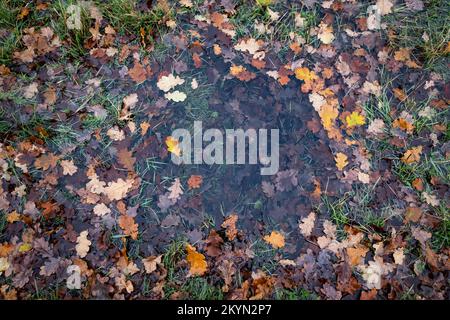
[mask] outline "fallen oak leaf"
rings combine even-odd
[[[256,78],[256,74],[247,70],[245,67],[236,65],[232,65],[230,68],[230,74],[235,77],[241,81],[247,82]]]
[[[359,113],[355,111],[353,111],[350,115],[345,118],[347,126],[347,127],[352,128],[350,127],[360,126],[365,124],[365,117]]]
[[[53,153],[48,153],[50,154],[44,154],[40,156],[40,157],[36,159],[34,164],[36,168],[41,169],[43,169],[45,171],[49,169],[49,168],[53,168],[56,167],[59,157],[54,155]]]
[[[133,68],[132,68],[128,70],[128,74],[131,78],[137,84],[143,83],[147,78],[147,71],[144,67],[139,61],[135,60]]]
[[[335,157],[336,166],[340,172],[341,171],[342,171],[345,166],[349,164],[348,163],[347,159],[348,159],[346,155],[340,152],[338,152]]]
[[[413,163],[418,162],[420,161],[420,157],[422,152],[422,146],[418,146],[410,149],[405,152],[401,159],[401,161],[405,163],[405,164],[409,164]]]
[[[393,123],[393,128],[398,128],[402,130],[407,132],[408,134],[412,134],[414,129],[414,125],[407,120],[403,118],[397,118]]]
[[[301,233],[304,237],[309,237],[311,234],[314,227],[316,217],[315,212],[311,212],[307,217],[303,218],[299,224],[299,228]]]
[[[164,97],[169,100],[171,100],[175,102],[182,102],[186,100],[187,96],[185,93],[177,90],[174,91],[169,93],[166,93],[164,96]]]
[[[135,223],[134,218],[128,215],[121,215],[119,218],[119,225],[127,236],[131,236],[132,240],[137,240],[138,234],[138,224]]]
[[[236,223],[238,219],[238,215],[236,214],[232,214],[228,216],[221,225],[221,227],[226,229],[225,232],[225,234],[230,241],[233,241],[236,237],[238,232],[236,227]]]
[[[75,165],[73,161],[74,160],[62,160],[60,163],[60,164],[63,169],[63,175],[69,175],[71,176],[76,173],[78,169]]]
[[[262,238],[274,248],[276,249],[283,248],[285,245],[285,239],[283,235],[279,232],[275,231],[272,231],[270,235],[267,235]]]
[[[102,203],[95,205],[95,207],[93,209],[94,214],[98,216],[105,216],[103,215],[111,213],[111,210],[103,203]]]
[[[205,256],[202,254],[197,252],[195,248],[189,244],[187,244],[186,247],[187,255],[186,259],[190,266],[189,273],[190,276],[201,276],[205,274],[207,270],[207,264]]]
[[[115,126],[109,129],[108,130],[106,134],[114,141],[120,141],[125,139],[125,135],[123,130],[122,130],[117,126]]]
[[[157,265],[161,264],[162,259],[162,255],[158,255],[160,256],[150,256],[144,259],[142,259],[142,262],[144,266],[146,273],[149,274],[153,273],[157,268]]]
[[[201,185],[203,181],[203,179],[201,175],[191,175],[187,182],[189,189],[195,189],[200,188]]]
[[[181,156],[181,150],[179,145],[179,141],[171,136],[169,136],[165,139],[165,143],[167,147],[167,150],[172,153],[179,157]]]
[[[356,266],[361,264],[361,261],[364,261],[364,259],[369,249],[365,247],[361,246],[360,246],[356,248],[346,248],[347,254],[349,258],[349,264],[352,266]]]
[[[90,249],[91,241],[87,240],[88,232],[86,229],[84,232],[83,230],[77,238],[77,242],[76,249],[77,254],[80,258],[84,258],[87,254]]]
[[[178,85],[184,84],[185,80],[180,78],[179,76],[175,76],[172,74],[170,74],[166,76],[163,76],[159,79],[157,83],[157,87],[161,90],[167,93]]]
[[[111,201],[116,200],[120,200],[124,198],[129,190],[131,189],[133,184],[133,180],[131,179],[124,180],[120,177],[118,180],[114,182],[114,181],[108,183],[108,185],[103,189],[103,193],[106,194]]]
[[[132,151],[129,151],[125,148],[121,149],[117,152],[118,161],[123,167],[129,171],[134,171],[134,165],[136,161],[136,158],[133,158],[132,155],[133,154]]]
[[[183,193],[183,192],[180,180],[179,178],[176,178],[173,184],[168,189],[170,192],[168,196],[168,199],[175,201],[178,200]]]

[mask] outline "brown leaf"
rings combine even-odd
[[[235,214],[231,214],[225,219],[221,226],[221,227],[226,229],[225,233],[227,237],[230,241],[232,241],[236,238],[237,234],[236,223],[238,219],[238,216]]]
[[[161,264],[162,256],[163,255],[158,255],[160,256],[151,256],[141,260],[144,265],[146,273],[149,274],[153,273],[157,268],[157,264]]]
[[[142,83],[143,82],[147,79],[147,72],[143,65],[139,62],[140,61],[135,60],[133,68],[132,67],[129,71],[128,69],[128,74],[131,78],[134,81],[138,84]]]
[[[187,182],[189,187],[189,189],[193,189],[200,188],[201,185],[203,181],[203,179],[201,175],[191,175]]]
[[[118,159],[118,162],[126,169],[129,171],[134,171],[134,165],[136,161],[136,159],[131,155],[133,154],[132,151],[129,151],[125,148],[121,149],[117,152]]]
[[[418,222],[420,219],[422,215],[422,211],[420,208],[416,207],[408,207],[406,210],[405,219],[405,223],[412,222]]]
[[[59,157],[54,155],[53,153],[48,153],[50,154],[44,154],[40,156],[40,157],[36,159],[34,164],[36,168],[41,169],[43,169],[45,171],[49,169],[49,168],[53,168],[56,167]]]
[[[138,234],[138,224],[136,224],[133,217],[126,215],[121,215],[119,218],[119,225],[127,236],[131,236],[132,239],[137,240]]]

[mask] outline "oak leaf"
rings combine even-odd
[[[341,171],[342,171],[345,166],[349,164],[348,163],[347,159],[348,159],[346,155],[340,152],[338,152],[335,157],[336,166],[340,172]]]
[[[171,136],[169,136],[165,139],[165,143],[167,147],[167,150],[172,153],[179,157],[180,155],[181,157],[181,149],[179,145],[179,141]]]
[[[119,218],[119,225],[122,229],[123,230],[125,235],[130,236],[133,240],[137,240],[138,234],[138,224],[135,223],[134,218],[128,215],[121,215]]]
[[[280,233],[276,231],[272,231],[270,235],[266,235],[263,239],[268,243],[272,245],[275,249],[281,248],[285,246],[285,240],[284,236]]]
[[[176,178],[174,182],[171,187],[167,188],[170,192],[168,196],[168,199],[176,201],[177,200],[178,200],[183,193],[183,192],[180,180],[179,178]]]
[[[161,90],[167,93],[178,85],[184,84],[185,80],[180,78],[179,76],[175,76],[172,74],[170,74],[166,76],[163,76],[159,79],[157,83],[157,87]]]
[[[84,258],[87,254],[90,249],[91,241],[87,239],[88,233],[88,232],[86,229],[84,232],[83,230],[77,238],[77,242],[76,249],[77,254],[80,258]]]
[[[315,212],[311,212],[307,217],[303,218],[299,224],[299,228],[301,233],[304,237],[309,237],[311,234],[313,230],[315,222],[316,216]]]
[[[410,149],[405,152],[401,159],[401,161],[407,164],[410,164],[415,162],[419,162],[422,151],[422,146],[418,146]]]
[[[196,251],[195,247],[194,247],[187,243],[186,247],[187,255],[186,259],[189,264],[190,267],[189,274],[190,275],[194,276],[195,275],[201,276],[205,274],[207,270],[207,263],[204,255]]]
[[[144,265],[146,273],[149,274],[153,273],[157,268],[157,264],[161,264],[162,259],[162,255],[158,255],[160,256],[151,256],[141,260]]]
[[[365,117],[359,113],[355,111],[353,111],[350,115],[345,118],[348,127],[350,128],[356,126],[360,126],[365,124]]]
[[[118,162],[126,169],[129,171],[134,171],[134,165],[136,161],[136,158],[133,158],[132,155],[132,151],[128,151],[128,150],[124,148],[125,149],[120,149],[117,154],[118,158]]]
[[[103,203],[102,203],[95,205],[95,207],[93,209],[94,214],[98,216],[105,216],[103,215],[111,213],[111,210]]]
[[[166,93],[164,96],[164,97],[169,100],[171,100],[175,102],[184,102],[182,101],[186,100],[187,96],[185,93],[177,90],[174,91],[169,93]]]
[[[335,37],[333,34],[333,30],[332,26],[326,24],[322,22],[319,26],[319,30],[317,36],[320,41],[324,44],[331,44],[335,38]]]
[[[236,214],[231,214],[225,219],[221,226],[221,227],[226,229],[225,232],[225,233],[227,237],[230,241],[234,240],[236,237],[238,232],[236,227],[236,223],[238,219],[238,215]]]
[[[63,175],[69,175],[71,176],[76,173],[78,169],[75,165],[73,161],[74,160],[62,160],[60,163],[60,164],[63,169]]]
[[[120,141],[126,138],[123,130],[119,129],[118,126],[115,126],[109,129],[108,130],[106,134],[114,141]]]
[[[109,182],[107,186],[106,187],[105,186],[103,191],[108,197],[111,201],[116,200],[120,200],[124,198],[129,190],[131,189],[133,184],[133,180],[131,179],[124,180],[120,177],[117,181],[113,182]]]
[[[189,189],[193,189],[200,188],[201,185],[203,181],[203,179],[201,175],[191,175],[187,182],[189,187]]]
[[[147,71],[144,67],[139,61],[135,60],[133,68],[132,68],[128,70],[128,74],[131,78],[134,81],[138,84],[142,83],[143,82],[147,79]]]
[[[250,38],[246,40],[241,40],[238,44],[234,46],[235,49],[243,52],[247,52],[253,55],[258,51],[260,50],[263,43],[261,40],[256,40],[252,38]]]
[[[50,168],[54,168],[57,164],[58,159],[59,161],[59,157],[54,155],[53,153],[48,153],[50,154],[44,154],[40,156],[40,157],[36,159],[34,164],[36,168],[41,169],[43,169],[45,171],[49,169]]]
[[[363,262],[366,255],[368,251],[368,248],[361,246],[360,246],[356,248],[346,248],[347,253],[349,258],[349,263],[351,266],[355,266],[359,265]]]

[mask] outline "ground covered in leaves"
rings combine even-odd
[[[450,91],[448,68],[450,9],[446,0],[327,0],[282,1],[198,0],[24,1],[0,0],[0,296],[4,299],[441,299],[449,299],[449,141],[448,106]],[[192,128],[194,120],[202,120],[204,128],[280,129],[280,171],[272,176],[260,176],[259,165],[174,165],[170,153],[178,153],[178,142],[170,138],[173,128]],[[79,270],[80,282],[73,278]]]

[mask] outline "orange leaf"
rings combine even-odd
[[[280,233],[276,231],[272,231],[270,235],[266,235],[263,239],[268,243],[272,245],[272,247],[277,248],[275,249],[281,248],[285,246],[285,240],[284,236]]]
[[[295,69],[295,75],[297,79],[302,80],[306,82],[309,82],[318,79],[317,75],[313,72],[315,71],[310,71],[308,68],[304,67],[300,68]]]
[[[423,191],[423,183],[422,179],[418,178],[417,178],[412,181],[412,185],[415,189],[419,191]]]
[[[168,151],[178,156],[181,156],[181,150],[179,145],[179,141],[171,136],[168,136],[165,141],[167,148]]]
[[[405,119],[403,118],[398,118],[393,122],[393,126],[394,128],[398,128],[410,134],[413,132],[414,128],[413,124],[412,124]]]
[[[414,147],[406,151],[401,159],[403,163],[409,164],[420,161],[420,156],[422,152],[422,146],[417,146],[419,147]]]
[[[200,68],[202,65],[202,61],[200,57],[197,53],[193,53],[192,59],[193,57],[194,64],[196,68]]]
[[[405,91],[399,88],[394,88],[393,91],[394,95],[398,100],[402,101],[406,100],[407,96],[405,92],[403,92]]]
[[[200,188],[201,185],[203,181],[203,179],[201,175],[191,175],[187,182],[189,187],[189,189],[193,189]]]
[[[132,239],[136,240],[138,236],[138,224],[136,224],[133,217],[126,215],[121,215],[119,218],[119,225],[127,236],[131,236]]]
[[[238,216],[235,214],[230,214],[232,215],[228,216],[222,224],[221,227],[226,229],[225,233],[227,237],[230,241],[234,240],[237,234],[236,223],[238,219]]]
[[[191,275],[195,275],[202,276],[207,270],[207,263],[203,254],[197,252],[195,248],[189,244],[187,244],[186,247],[187,255],[186,259],[188,262],[190,266],[189,274]]]
[[[357,248],[347,248],[347,253],[349,257],[349,264],[352,266],[356,266],[362,263],[362,262],[365,257],[367,252],[368,252],[368,248],[364,247],[361,247]]]
[[[128,74],[131,78],[134,81],[138,84],[139,84],[145,81],[147,77],[147,72],[143,66],[140,62],[136,60],[134,63],[134,67],[129,70],[128,69]]]

